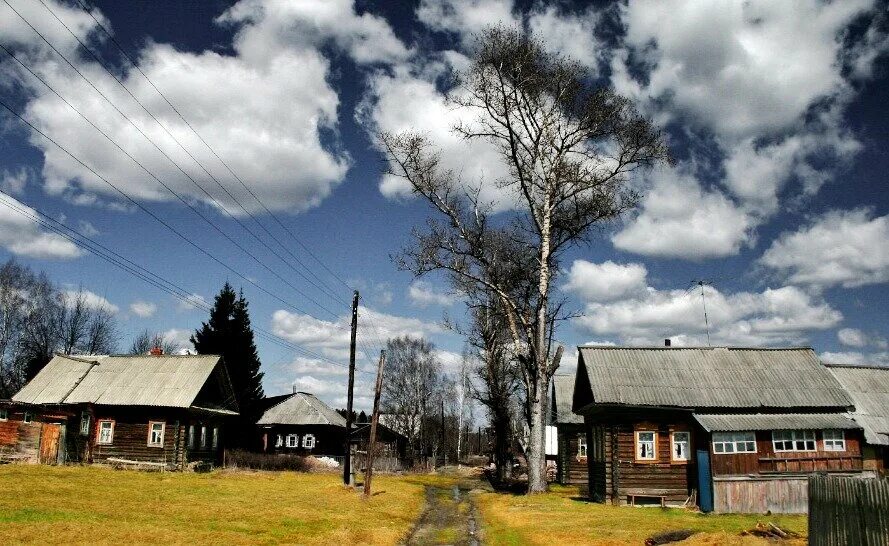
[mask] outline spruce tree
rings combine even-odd
[[[263,374],[260,370],[261,363],[259,359],[249,316],[248,303],[244,297],[243,292],[236,294],[232,286],[227,282],[216,297],[208,322],[203,323],[200,329],[196,330],[191,339],[198,354],[217,354],[223,357],[239,404],[242,420],[241,445],[245,445],[250,435],[248,429],[255,422],[264,394],[262,383]]]

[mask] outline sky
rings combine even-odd
[[[258,332],[266,393],[308,390],[337,406],[344,406],[351,290],[361,291],[356,407],[369,409],[376,357],[388,336],[428,336],[448,371],[458,367],[464,341],[442,319],[463,320],[463,301],[435,274],[416,280],[391,260],[432,213],[402,181],[387,174],[377,134],[418,129],[434,140],[444,164],[482,186],[503,216],[516,213],[495,188],[506,169],[488,144],[463,142],[450,129],[468,114],[445,101],[449,76],[469,65],[474,35],[497,23],[530,31],[552,51],[587,67],[593,85],[610,86],[629,99],[663,131],[676,162],[640,175],[631,182],[643,195],[637,210],[597,228],[591,244],[571,248],[561,261],[555,289],[578,317],[560,325],[556,338],[567,347],[562,372],[574,370],[578,344],[679,345],[811,346],[828,362],[889,364],[889,151],[889,6],[872,0],[770,2],[766,1],[536,2],[505,0],[424,0],[397,2],[334,0],[95,1],[89,14],[77,4],[55,0],[3,0],[0,11],[0,72],[0,259],[14,258],[115,312],[123,349],[145,328],[183,343],[207,315],[206,306],[226,281],[243,290]],[[98,243],[176,286],[178,298],[88,252],[34,219],[38,213]]]

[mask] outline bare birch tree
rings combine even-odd
[[[594,75],[576,62],[548,53],[541,42],[521,31],[497,27],[480,35],[470,68],[461,75],[450,100],[457,107],[476,113],[474,120],[453,129],[468,141],[484,140],[496,147],[510,174],[506,179],[493,181],[517,195],[521,206],[508,220],[494,221],[491,204],[479,202],[480,186],[470,190],[457,173],[441,168],[438,152],[426,136],[411,132],[380,135],[392,174],[406,178],[415,193],[426,198],[442,221],[430,220],[425,231],[415,231],[416,243],[397,257],[397,264],[419,276],[432,271],[446,271],[459,286],[475,285],[496,295],[517,352],[529,412],[530,434],[527,451],[530,494],[546,490],[544,439],[550,380],[558,365],[551,352],[555,307],[550,294],[562,254],[569,246],[589,240],[592,226],[615,218],[638,203],[638,196],[625,185],[633,170],[669,159],[660,133],[623,97],[606,88],[593,87]]]
[[[177,354],[182,350],[182,346],[174,340],[169,339],[165,339],[163,334],[159,332],[151,332],[148,330],[142,330],[134,339],[129,349],[129,354],[136,355],[141,355],[148,354],[153,348],[160,348],[164,354]]]

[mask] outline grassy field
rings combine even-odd
[[[478,494],[477,501],[482,519],[486,542],[492,546],[513,545],[577,544],[596,545],[642,544],[645,539],[658,532],[682,529],[692,529],[700,532],[680,544],[686,545],[757,544],[770,544],[765,539],[738,536],[740,532],[751,528],[758,522],[772,522],[784,529],[805,535],[807,522],[805,516],[705,515],[678,509],[616,507],[573,500],[580,494],[576,488],[553,486],[550,493],[530,497],[488,493]],[[804,539],[794,543],[805,544]]]
[[[252,544],[273,543],[374,545],[393,544],[406,535],[423,506],[423,480],[379,476],[374,479],[375,496],[366,501],[357,493],[344,490],[337,474],[261,473],[160,474],[95,468],[4,465],[0,470],[0,543],[83,543],[114,544],[129,543]]]

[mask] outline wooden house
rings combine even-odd
[[[221,357],[212,355],[67,356],[58,354],[27,384],[13,397],[6,414],[5,431],[10,429],[9,421],[16,421],[17,436],[0,435],[0,449],[4,448],[27,461],[50,463],[80,462],[85,463],[135,464],[168,469],[182,469],[192,462],[221,463],[223,434],[225,423],[237,414],[237,404],[227,371]]]
[[[889,470],[889,368],[884,367],[826,364],[830,372],[839,382],[852,398],[855,408],[852,416],[856,422],[862,426],[864,434],[863,459],[864,470],[885,476]]]
[[[553,377],[551,405],[551,424],[556,430],[556,457],[557,467],[556,480],[561,484],[572,484],[579,485],[585,488],[587,484],[587,439],[584,427],[584,418],[572,411],[572,405],[575,377],[571,375],[557,375]]]
[[[771,512],[805,512],[807,503],[807,475],[816,472],[862,475],[862,427],[845,413],[853,408],[853,401],[811,349],[692,348],[581,347],[573,400],[573,410],[583,415],[588,439],[588,486],[591,499],[616,504],[648,503],[682,505],[696,502],[705,511],[758,513]]]

